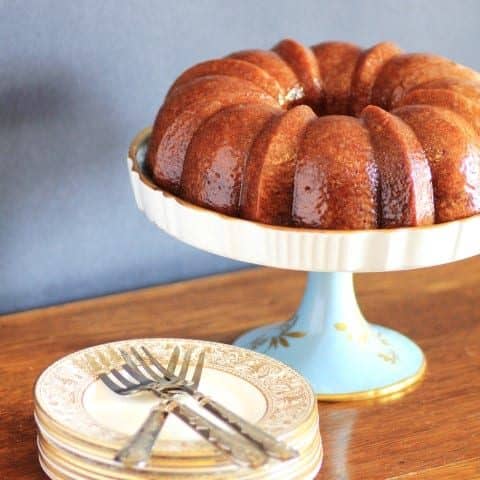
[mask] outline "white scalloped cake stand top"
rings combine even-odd
[[[339,271],[358,272],[391,271],[427,267],[465,259],[480,253],[480,215],[446,223],[423,227],[365,230],[324,230],[270,226],[225,215],[193,205],[162,190],[151,182],[142,170],[150,129],[144,129],[132,143],[128,160],[129,171],[137,205],[153,223],[181,241],[201,249],[226,257],[255,264],[297,270],[333,272]]]

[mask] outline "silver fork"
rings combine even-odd
[[[267,457],[261,449],[235,432],[229,432],[221,428],[183,402],[182,395],[174,391],[181,384],[198,385],[203,366],[204,354],[200,353],[191,381],[186,379],[192,352],[188,350],[177,378],[169,380],[165,379],[161,381],[150,378],[140,369],[127,352],[120,351],[125,363],[120,369],[111,369],[108,374],[102,373],[99,377],[108,388],[120,395],[132,395],[142,391],[149,391],[154,393],[160,400],[159,404],[151,410],[145,422],[129,444],[118,453],[116,459],[128,465],[135,466],[141,466],[147,463],[156,438],[162,427],[169,412],[173,413],[213,445],[231,457],[234,462],[243,466],[258,467],[266,463]],[[174,350],[168,362],[171,371],[175,371],[179,356],[179,351]],[[147,364],[142,362],[141,366],[148,375],[151,370]],[[132,382],[120,370],[127,372],[136,382]]]
[[[155,441],[164,425],[166,418],[176,405],[173,399],[171,400],[164,398],[150,410],[149,414],[139,429],[129,441],[115,456],[115,460],[121,462],[126,465],[141,466],[147,463],[150,457]],[[192,352],[188,351],[186,355],[177,380],[166,380],[158,385],[162,387],[174,388],[184,382],[198,386],[203,368],[204,352],[202,351],[199,356],[192,379],[190,383],[186,378]],[[140,371],[132,360],[128,353],[120,349],[119,351],[125,362],[124,369],[134,378],[140,382],[137,391],[148,390],[149,382],[144,387],[143,382],[150,380]],[[179,357],[179,351],[173,351],[167,366],[175,372]],[[123,395],[127,394],[132,395],[135,393],[135,387],[132,383],[132,390],[128,393],[124,390],[117,390],[116,393]],[[110,373],[118,380],[118,370],[116,374],[113,370]],[[102,380],[106,383],[110,380],[106,375]]]
[[[191,383],[185,382],[176,374],[169,364],[166,368],[162,366],[146,347],[142,346],[142,350],[149,360],[151,364],[158,370],[158,373],[154,371],[133,347],[132,352],[140,363],[148,370],[149,375],[161,384],[167,380],[180,382],[173,387],[171,385],[163,384],[162,389],[167,390],[171,388],[180,389],[192,396],[205,408],[213,414],[221,419],[248,439],[261,447],[269,456],[283,460],[288,460],[298,456],[298,452],[284,443],[262,430],[252,423],[247,421],[219,403],[208,397],[197,390],[198,384],[196,386]],[[180,355],[180,350],[177,345],[173,352],[176,356]]]

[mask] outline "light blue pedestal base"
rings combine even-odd
[[[396,331],[368,323],[364,318],[356,302],[352,273],[322,273],[314,272],[308,274],[308,280],[304,296],[298,311],[288,322],[259,328],[245,334],[236,340],[236,345],[264,353],[289,365],[309,380],[319,400],[331,401],[366,399],[395,393],[407,388],[420,379],[425,369],[425,357],[419,347],[409,339]]]

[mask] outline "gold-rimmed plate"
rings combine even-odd
[[[107,368],[120,368],[123,362],[118,352],[120,348],[147,346],[161,362],[166,363],[174,347],[178,345],[183,350],[206,351],[205,369],[200,387],[207,394],[228,405],[231,409],[279,438],[294,438],[296,430],[300,432],[311,419],[316,403],[310,387],[302,377],[290,368],[266,356],[230,345],[194,340],[164,339],[143,339],[118,342],[96,346],[71,354],[54,363],[39,377],[35,389],[35,405],[37,417],[42,428],[49,431],[53,436],[57,433],[70,441],[79,448],[102,449],[108,451],[118,451],[139,426],[156,400],[154,396],[147,393],[132,397],[121,397],[110,392],[97,378]],[[176,419],[170,416],[154,448],[154,456],[161,458],[173,457],[194,459],[216,457],[217,462],[224,463],[228,461],[202,439]]]
[[[198,469],[178,471],[168,469],[164,469],[154,472],[123,468],[119,465],[113,466],[73,456],[39,435],[37,440],[40,464],[48,475],[56,471],[56,477],[95,480],[147,480],[165,478],[186,478],[198,480],[222,479],[238,479],[251,480],[284,478],[305,480],[313,478],[320,468],[323,455],[320,436],[317,429],[316,434],[311,438],[307,448],[301,452],[300,457],[285,463],[272,460],[259,469],[238,468],[230,469],[225,468],[212,470],[204,469]]]

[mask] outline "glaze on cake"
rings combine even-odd
[[[383,42],[366,50],[347,42],[325,42],[309,48],[292,39],[285,39],[269,50],[246,50],[193,66],[180,75],[172,85],[156,117],[147,153],[147,166],[154,181],[161,188],[195,204],[226,214],[268,224],[325,229],[363,229],[419,226],[465,218],[480,212],[480,73],[439,56],[427,54],[406,54],[392,42]]]

